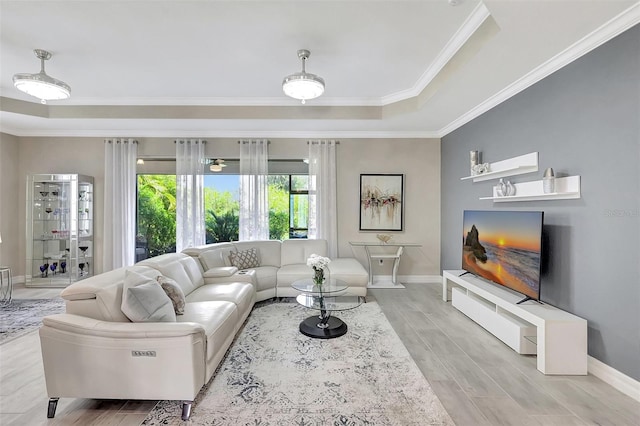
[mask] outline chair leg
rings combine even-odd
[[[49,399],[47,413],[47,418],[54,418],[57,407],[57,402],[58,404],[59,399],[58,397],[54,397]]]
[[[183,401],[182,410],[182,420],[186,421],[189,420],[191,413],[191,409],[193,401]]]

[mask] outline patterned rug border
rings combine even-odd
[[[399,426],[454,425],[449,415],[377,303],[373,301],[367,302],[366,314],[361,319],[357,309],[336,314],[351,326],[347,335],[351,341],[344,340],[345,352],[356,344],[356,352],[349,352],[350,358],[335,351],[336,347],[325,346],[326,350],[318,357],[318,347],[339,343],[345,336],[335,339],[311,339],[300,334],[296,324],[287,323],[295,312],[295,321],[300,321],[314,312],[297,304],[293,298],[278,301],[270,300],[257,303],[209,382],[201,390],[195,400],[189,424],[213,426],[232,425],[274,426],[293,425],[304,426],[329,424],[339,426],[365,425],[370,426],[392,425]],[[141,425],[185,425],[180,418],[181,401],[160,401],[147,416]],[[297,347],[298,351],[286,352],[292,358],[278,357],[282,346],[277,339],[259,339],[263,332],[266,336],[280,329],[286,330],[281,337],[292,337],[292,343],[286,347]],[[274,313],[262,310],[274,305],[288,306],[287,314],[278,319],[275,328],[264,324],[274,320]],[[296,368],[307,374],[320,373],[320,381],[290,380],[297,375]],[[366,330],[367,320],[374,316],[383,318],[384,324],[374,324]],[[359,380],[347,380],[347,370],[356,371]],[[388,392],[380,392],[379,384],[391,383]],[[335,376],[335,371],[340,371],[341,364],[346,376]],[[277,367],[288,361],[290,365],[282,370]],[[334,376],[322,376],[328,370],[334,371]],[[330,405],[337,401],[346,405]],[[270,389],[276,382],[280,387]]]
[[[0,306],[0,345],[3,345],[37,330],[42,324],[42,317],[59,313],[64,313],[65,309],[65,301],[59,297],[49,299],[13,299],[10,304]]]

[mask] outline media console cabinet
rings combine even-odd
[[[485,281],[462,270],[444,270],[443,275],[443,300],[448,302],[450,287],[452,305],[493,334],[518,353],[537,355],[537,369],[547,375],[587,375],[587,321],[581,318],[550,305],[530,301],[520,304],[516,304],[524,296]]]

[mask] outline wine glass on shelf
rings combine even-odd
[[[51,218],[50,217],[50,214],[53,210],[51,206],[47,206],[45,207],[45,211],[47,214],[47,219]]]
[[[89,248],[88,246],[79,246],[78,249],[82,252],[83,258],[83,262],[78,264],[81,271],[80,276],[84,276],[84,267],[87,266],[87,274],[88,272],[88,263],[86,260],[86,253]]]
[[[39,192],[42,198],[42,200],[46,200],[47,195],[48,197],[49,192],[47,191],[41,191]]]

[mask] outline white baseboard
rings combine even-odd
[[[25,276],[23,275],[19,275],[17,276],[12,276],[12,282],[14,285],[17,284],[24,284],[25,282]]]
[[[621,392],[639,402],[640,402],[640,382],[626,375],[591,356],[588,356],[587,364],[589,373],[599,378]]]
[[[398,278],[399,281],[405,283],[423,283],[421,284],[428,283],[442,283],[442,277],[439,275],[399,275]]]

